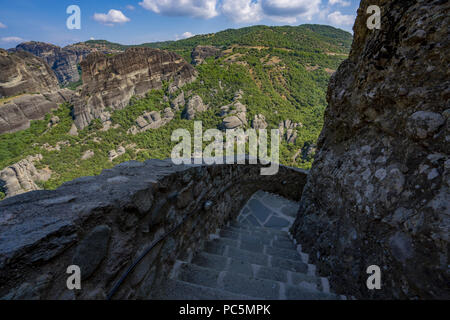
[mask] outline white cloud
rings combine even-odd
[[[8,27],[4,24],[0,22],[0,29],[3,29]]]
[[[228,18],[233,21],[239,23],[256,22],[262,19],[263,14],[260,2],[254,2],[251,0],[223,0],[221,8],[222,13]]]
[[[273,19],[277,19],[281,21],[294,22],[299,18],[306,18],[307,20],[311,20],[313,16],[319,12],[319,7],[322,0],[260,0],[263,11],[265,15]]]
[[[328,15],[328,19],[331,24],[338,26],[344,26],[353,25],[355,21],[356,17],[353,15],[345,15],[340,12],[340,11],[336,11]]]
[[[340,0],[329,0],[329,4],[330,6],[335,5],[339,5],[345,7],[350,5],[351,4],[350,1]]]
[[[175,35],[175,40],[178,40],[190,38],[196,35],[190,32],[184,32],[181,36],[179,35]]]
[[[195,35],[190,32],[186,32],[182,34],[182,37],[185,38],[189,38],[194,36]]]
[[[95,38],[94,37],[90,37],[90,40],[95,40]]]
[[[279,22],[291,24],[296,23],[298,18],[303,18],[309,20],[311,20],[319,11],[321,0],[222,0],[221,11],[226,17],[238,23],[248,23],[257,22],[263,19],[269,19]]]
[[[111,9],[108,13],[109,14],[99,13],[95,13],[94,16],[94,20],[101,23],[111,26],[115,24],[122,24],[130,21],[130,19],[123,14],[120,10]]]
[[[11,37],[5,37],[1,38],[1,41],[4,42],[15,43],[13,42],[17,43],[25,41],[22,38],[13,36],[9,36]]]
[[[135,10],[135,7],[132,5],[127,5],[126,8],[127,9],[133,11],[131,10]]]
[[[146,9],[162,15],[171,16],[186,16],[198,18],[209,19],[218,16],[217,7],[217,0],[144,0],[138,4]]]

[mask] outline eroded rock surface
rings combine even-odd
[[[449,298],[449,264],[448,259],[450,218],[449,195],[450,164],[449,155],[449,120],[450,82],[448,77],[450,44],[449,40],[450,4],[444,1],[422,1],[408,2],[363,0],[361,4],[354,29],[355,38],[349,58],[340,67],[330,82],[324,128],[318,143],[318,152],[302,200],[298,218],[292,231],[305,246],[321,272],[333,274],[332,285],[339,291],[361,297],[396,298]],[[366,286],[367,275],[366,270],[371,264],[380,266],[382,273],[382,290],[368,290]],[[379,5],[382,11],[381,30],[369,30],[366,26],[368,5]]]
[[[170,108],[166,108],[161,117],[161,113],[157,111],[146,112],[141,116],[136,119],[136,126],[131,127],[127,133],[134,135],[138,133],[147,131],[151,129],[158,129],[164,126],[169,123],[173,119],[175,115]]]
[[[258,114],[257,116],[256,114],[252,122],[252,128],[257,130],[260,129],[266,129],[268,125],[266,121],[265,116],[261,114]]]
[[[59,82],[64,85],[72,82],[76,82],[80,80],[80,76],[78,66],[82,60],[84,58],[92,52],[98,52],[97,48],[90,47],[81,43],[72,45],[62,48],[52,44],[33,41],[20,43],[13,51],[26,51],[45,60],[53,70],[57,77]],[[112,53],[115,51],[109,50],[103,50],[104,53]]]
[[[0,97],[8,97],[28,93],[47,93],[57,91],[59,88],[59,84],[55,75],[48,65],[41,59],[29,53],[21,51],[17,52],[9,52],[0,48]]]
[[[42,119],[46,114],[55,109],[63,102],[70,102],[73,97],[73,92],[68,89],[61,89],[51,93],[37,94],[25,94],[13,99],[2,105],[0,105],[0,134],[4,133],[13,132],[29,128],[31,120],[35,120]]]
[[[126,52],[111,56],[96,52],[91,54],[81,62],[83,83],[79,99],[74,104],[74,112],[75,122],[78,128],[84,128],[94,119],[99,118],[106,108],[119,109],[125,108],[133,96],[142,97],[152,89],[161,89],[164,81],[170,81],[173,88],[178,88],[194,80],[196,76],[196,71],[191,65],[187,63],[177,54],[160,50],[147,48],[130,48]]]
[[[193,120],[198,113],[201,113],[207,110],[209,108],[204,103],[201,97],[197,95],[194,95],[194,96],[190,98],[184,110],[183,109],[182,118],[183,118],[187,120]]]
[[[281,137],[288,143],[293,144],[296,140],[298,136],[297,128],[300,128],[304,126],[300,123],[295,123],[288,119],[284,121],[282,121],[279,125],[279,129]]]
[[[195,65],[199,65],[204,63],[206,58],[213,57],[218,57],[220,56],[222,51],[218,48],[213,46],[207,46],[201,45],[196,47],[193,51],[191,55],[193,64]]]
[[[235,95],[234,99],[232,104],[220,107],[220,116],[224,118],[221,125],[221,129],[225,130],[230,129],[236,129],[245,127],[247,124],[247,107],[243,104],[240,101],[243,95],[243,91],[239,90]]]
[[[23,193],[40,189],[35,182],[41,181],[45,181],[49,179],[51,174],[48,170],[37,170],[34,163],[42,160],[42,155],[37,155],[35,156],[30,156],[0,171],[0,191],[4,192],[7,198],[13,196]]]

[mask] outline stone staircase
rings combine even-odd
[[[288,231],[298,210],[298,204],[278,196],[263,192],[257,192],[243,208],[237,220],[220,230],[206,241],[203,250],[192,258],[184,257],[176,263],[168,281],[155,290],[151,298],[169,300],[298,300],[345,299],[345,297],[336,295],[330,292],[329,284],[327,279],[316,275],[314,265],[308,263],[308,254],[301,252],[301,246],[294,241]]]

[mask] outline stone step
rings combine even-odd
[[[247,232],[251,233],[252,231],[256,231],[262,233],[268,233],[274,235],[287,235],[288,237],[288,233],[285,231],[280,230],[271,228],[258,227],[254,226],[249,227],[235,221],[234,221],[230,223],[230,225],[223,228],[224,230],[228,230],[238,232]]]
[[[185,264],[180,267],[178,274],[178,280],[216,289],[224,290],[224,291],[262,299],[279,300],[279,299],[300,300],[339,299],[335,295],[324,293],[310,288],[298,286],[293,286],[285,283],[269,280],[254,278],[243,274],[225,271],[219,271],[202,267],[192,264]]]
[[[149,299],[156,300],[255,300],[257,298],[224,291],[220,289],[208,287],[173,279],[169,279],[153,291]]]
[[[250,241],[249,239],[245,240],[239,240],[221,237],[217,239],[216,238],[216,242],[235,247],[236,248],[253,252],[275,256],[292,260],[297,261],[303,261],[302,257],[296,250],[292,249],[277,248],[272,246],[273,242],[266,245],[257,240]]]
[[[307,264],[299,260],[292,260],[281,257],[264,254],[240,249],[233,246],[229,246],[223,243],[218,241],[218,238],[205,243],[205,252],[232,258],[250,263],[268,267],[272,267],[284,269],[287,271],[303,273],[313,276],[315,275],[315,267]]]
[[[243,274],[257,278],[282,282],[285,282],[292,285],[301,285],[305,287],[309,286],[320,291],[328,290],[327,286],[323,286],[325,279],[305,274],[288,271],[282,269],[263,266],[249,263],[241,260],[203,252],[202,252],[195,256],[191,263],[203,267],[213,269],[219,271],[228,271]]]
[[[221,230],[218,234],[222,237],[233,239],[241,239],[245,240],[256,239],[260,241],[264,244],[269,244],[274,240],[289,241],[291,240],[287,234],[285,235],[274,235],[269,233],[265,233],[257,231],[254,231],[250,233],[246,232],[242,232],[227,230]]]

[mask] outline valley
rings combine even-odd
[[[46,61],[52,62],[61,86],[69,87],[63,92],[70,92],[65,102],[39,119],[32,118],[28,129],[0,134],[0,168],[7,168],[30,156],[41,160],[33,162],[36,170],[46,169],[45,179],[34,181],[38,189],[55,189],[63,183],[82,176],[95,175],[124,161],[168,158],[175,143],[169,142],[172,132],[181,127],[193,132],[193,121],[203,121],[203,128],[255,128],[280,129],[283,133],[279,162],[285,165],[308,169],[313,162],[317,139],[323,126],[323,115],[326,105],[326,90],[329,78],[346,56],[351,42],[351,34],[331,27],[310,25],[295,27],[268,27],[260,26],[226,31],[173,42],[145,44],[132,48],[104,41],[89,41],[63,48],[36,43],[22,44],[8,54],[28,50],[37,55],[46,55]],[[3,174],[0,197],[12,196],[9,185],[17,186],[22,178],[18,172],[14,177]],[[158,62],[147,64],[151,59],[173,61],[171,69],[158,67]],[[77,69],[82,72],[79,80],[72,71]],[[20,193],[29,191],[25,185],[19,189]],[[67,65],[61,67],[55,58]],[[16,100],[6,97],[8,104]],[[159,49],[174,53],[168,55]],[[77,80],[70,83],[66,79]]]

